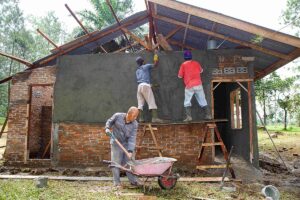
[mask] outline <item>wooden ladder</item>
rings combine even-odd
[[[198,159],[201,160],[203,153],[205,147],[214,147],[212,148],[213,152],[215,150],[215,146],[220,146],[224,156],[225,161],[228,162],[228,153],[225,145],[224,144],[217,127],[215,123],[213,123],[209,122],[211,123],[206,123],[206,125],[204,131],[204,137],[202,141],[201,141]],[[211,169],[224,168],[224,169],[228,166],[225,164],[219,164],[217,165],[199,165],[195,168],[200,170]],[[232,178],[236,178],[235,174],[232,168],[231,164],[229,164],[229,168]],[[207,137],[210,133],[211,135],[211,142],[206,142],[207,138]],[[216,142],[214,137],[216,134],[217,140]]]
[[[138,152],[139,154],[141,148],[145,148],[153,150],[156,150],[159,156],[162,157],[162,150],[163,148],[158,146],[158,144],[154,131],[156,131],[158,130],[157,127],[152,127],[152,124],[150,123],[144,123],[146,124],[141,124],[143,127],[143,131],[141,137],[141,138],[138,145],[136,146],[137,150],[136,154],[138,155]],[[156,146],[150,147],[142,146],[143,140],[144,137],[147,131],[149,131],[150,132],[155,145]]]

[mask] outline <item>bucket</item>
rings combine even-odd
[[[278,190],[275,186],[269,185],[265,186],[262,190],[262,194],[266,197],[270,197],[274,200],[279,200],[280,194]]]
[[[217,45],[217,41],[215,40],[208,40],[207,43],[207,49],[211,50],[212,49],[216,49]]]

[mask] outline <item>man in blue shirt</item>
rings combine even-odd
[[[151,75],[151,69],[157,66],[158,62],[158,56],[155,52],[154,59],[154,64],[144,64],[144,59],[140,56],[136,58],[136,62],[138,66],[136,71],[136,75],[138,86],[137,92],[138,108],[140,111],[140,115],[139,113],[140,118],[139,120],[140,122],[144,122],[142,111],[143,111],[143,107],[146,101],[148,105],[149,110],[151,110],[152,116],[152,122],[155,123],[162,123],[165,121],[163,120],[158,118],[157,111],[157,105],[156,105],[153,92],[151,88],[151,81],[150,83]]]

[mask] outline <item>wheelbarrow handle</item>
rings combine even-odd
[[[132,155],[131,157],[129,153],[124,147],[113,134],[113,132],[108,132],[107,135],[108,133],[108,137],[109,135],[111,139],[116,142],[119,147],[121,148],[129,159],[132,160]]]

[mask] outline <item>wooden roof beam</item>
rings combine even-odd
[[[174,40],[169,39],[167,40],[170,44],[174,45],[184,48],[192,50],[196,50],[197,49],[188,45],[186,45]]]
[[[131,47],[129,44],[128,46],[126,46],[113,52],[114,53],[122,52],[123,51]],[[140,44],[139,43],[135,41],[135,42],[131,44],[133,46],[138,45],[136,44]]]
[[[0,55],[1,55],[5,57],[9,58],[25,65],[29,67],[31,67],[34,65],[28,61],[25,60],[21,58],[19,58],[15,56],[8,54],[5,53],[0,51]]]
[[[214,12],[187,4],[171,0],[147,0],[150,2],[164,6],[173,9],[193,15],[202,18],[222,24],[241,30],[257,35],[276,41],[293,46],[300,48],[300,39],[296,37],[284,34],[280,32],[265,28],[254,24],[237,19],[218,13]]]
[[[186,25],[184,33],[183,42],[181,43],[185,44],[187,34],[188,28],[190,21],[190,19],[191,15],[189,14],[187,18],[186,24],[187,26]]]
[[[171,51],[173,50],[171,46],[169,44],[166,39],[162,34],[158,34],[157,36],[158,42],[163,49],[167,51]]]
[[[263,70],[256,72],[255,80],[256,80],[260,79],[264,77],[268,74],[271,73],[279,68],[284,65],[299,57],[300,55],[300,48],[297,48],[297,49],[290,53],[289,55],[290,59],[288,60],[286,60],[282,59],[272,64]]]
[[[109,6],[110,10],[113,15],[113,16],[117,22],[120,27],[121,25],[120,21],[116,15],[114,10],[109,0],[106,0],[107,5]],[[121,29],[122,32],[128,43],[131,47],[133,49],[129,40],[123,29]]]
[[[289,58],[289,56],[275,51],[264,48],[260,46],[256,45],[252,43],[242,41],[217,33],[201,28],[195,26],[189,25],[188,26],[184,23],[173,19],[157,15],[152,16],[156,19],[162,20],[173,24],[185,27],[189,27],[187,28],[195,31],[209,35],[238,44],[257,50],[270,55],[288,60]]]
[[[183,28],[182,26],[177,26],[177,27],[168,33],[165,37],[166,41],[167,40],[177,33],[177,32]],[[156,44],[153,48],[154,49],[158,47],[159,45],[160,44]]]
[[[11,80],[13,76],[10,76],[5,78],[1,80],[0,79],[0,84],[2,84],[6,82]]]
[[[89,37],[91,36],[91,34],[84,26],[81,22],[76,16],[74,13],[66,3],[65,6],[70,13],[80,26]],[[103,46],[101,44],[100,47],[106,54],[107,52]]]
[[[126,28],[122,28],[123,32],[126,33],[131,36],[132,40],[133,39],[144,47],[145,49],[150,50],[147,44],[148,43],[146,43],[140,38],[131,32]]]
[[[133,19],[125,23],[110,30],[108,30],[96,36],[88,38],[84,41],[77,43],[65,49],[64,48],[64,52],[57,52],[57,53],[53,55],[48,57],[49,58],[43,59],[41,60],[36,63],[34,68],[38,67],[41,65],[47,64],[49,62],[64,54],[65,53],[67,53],[79,47],[83,46],[88,43],[95,41],[109,34],[119,30],[124,27],[126,27],[130,25],[138,22],[143,20],[147,18],[149,16],[144,16],[134,19]]]
[[[37,28],[37,32],[43,37],[56,48],[59,48],[58,45],[55,44],[48,36],[38,29]]]
[[[156,34],[157,32],[157,28],[154,23],[153,16],[152,17],[153,13],[153,3],[152,5],[148,2],[147,1],[148,5],[148,13],[149,17],[148,15],[149,23],[149,34],[150,40],[153,40],[154,44],[157,44]]]

